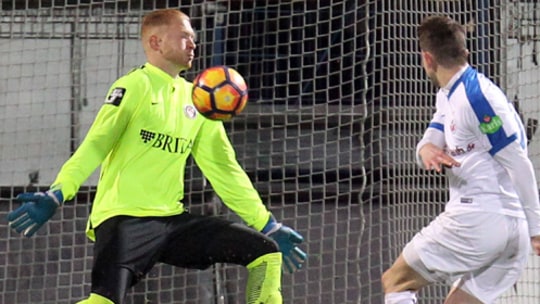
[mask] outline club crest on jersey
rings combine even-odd
[[[123,88],[118,87],[114,89],[113,89],[110,94],[105,101],[105,103],[110,104],[117,106],[119,106],[125,94],[126,90],[127,89]]]
[[[190,105],[186,105],[184,108],[184,112],[186,117],[192,119],[194,119],[196,117],[197,113],[197,111],[194,106]]]
[[[456,125],[454,120],[452,120],[450,124],[450,130],[451,132],[455,132],[456,130]]]
[[[483,120],[480,124],[480,129],[482,133],[487,134],[493,134],[497,132],[502,126],[503,124],[502,119],[498,116],[494,116],[484,115]]]

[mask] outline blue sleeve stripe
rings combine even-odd
[[[526,148],[527,144],[527,135],[526,135],[524,127],[520,127],[520,131],[519,142],[522,148]],[[516,121],[517,121],[522,124],[522,121],[517,112],[514,113],[514,114]]]
[[[467,98],[477,118],[479,123],[483,123],[487,119],[491,119],[496,116],[496,114],[481,90],[477,73],[473,68],[469,68],[462,76]],[[485,134],[488,138],[492,147],[489,151],[491,155],[495,155],[499,151],[518,138],[515,134],[508,136],[504,130],[505,129],[501,126],[498,130],[491,134]]]
[[[428,126],[428,128],[433,128],[439,130],[444,133],[444,125],[440,123],[436,122],[430,122]]]
[[[493,145],[493,143],[492,142],[492,147],[489,152],[492,156],[496,154],[497,152],[501,150],[515,140],[517,140],[517,135],[515,134],[512,135],[506,138],[507,140],[503,142],[504,141],[501,141],[497,144],[499,145]]]

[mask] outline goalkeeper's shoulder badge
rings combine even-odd
[[[119,106],[125,94],[126,90],[125,88],[117,87],[112,90],[110,94],[105,101],[106,104],[111,104],[115,106]]]

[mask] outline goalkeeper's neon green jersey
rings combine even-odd
[[[148,63],[120,78],[111,86],[106,99],[81,145],[61,169],[51,188],[60,188],[66,200],[72,199],[84,181],[101,165],[100,177],[88,224],[87,235],[94,240],[93,229],[107,219],[119,215],[143,217],[150,216],[168,216],[183,213],[185,208],[181,202],[184,196],[184,174],[187,158],[191,155],[216,192],[227,206],[236,213],[250,226],[260,231],[269,219],[270,213],[262,203],[259,195],[245,172],[238,163],[222,122],[206,119],[194,108],[191,97],[192,84],[181,77],[174,78],[158,68]]]

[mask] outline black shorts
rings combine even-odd
[[[278,251],[278,247],[272,239],[257,231],[244,225],[213,216],[196,215],[185,212],[179,215],[164,217],[142,217],[120,216],[114,217],[102,223],[95,229],[96,235],[96,241],[94,247],[94,262],[92,272],[92,292],[100,294],[118,303],[122,302],[127,289],[135,284],[150,271],[157,261],[184,268],[205,269],[215,263],[231,263],[245,266],[260,256]]]

